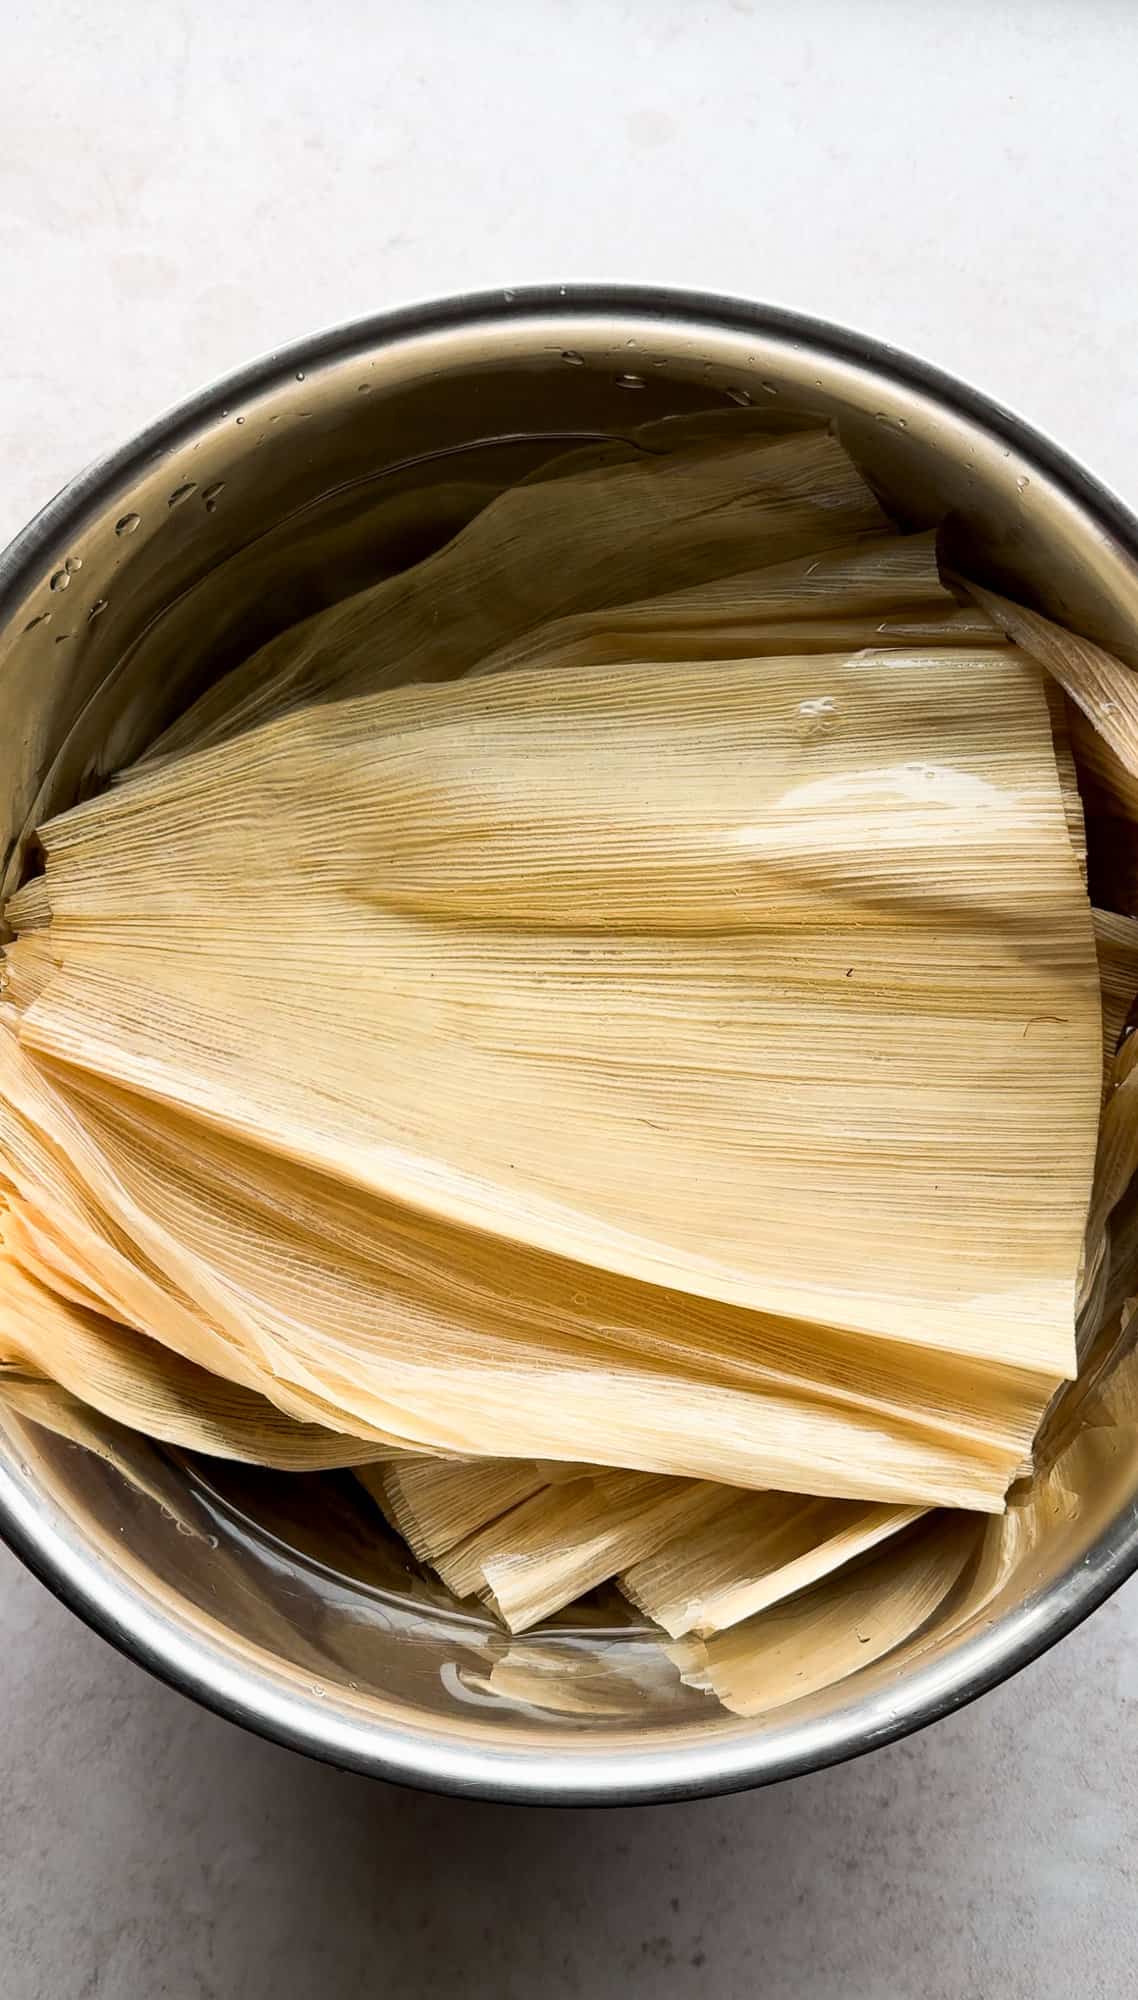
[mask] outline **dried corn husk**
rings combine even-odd
[[[274,639],[194,704],[157,742],[142,763],[212,744],[305,702],[344,698],[413,681],[453,678],[508,640],[552,617],[641,597],[667,576],[674,587],[838,546],[859,535],[888,533],[886,516],[836,439],[821,431],[774,439],[748,426],[723,429],[700,419],[693,424],[649,426],[638,435],[640,449],[617,445],[574,454],[503,493],[445,548],[408,572],[345,600]]]
[[[911,1524],[921,1510],[826,1501],[775,1493],[748,1495],[725,1494],[723,1507],[704,1521],[675,1534],[621,1575],[619,1583],[632,1602],[676,1639],[693,1632],[701,1636],[724,1630],[813,1584]]]
[[[977,1545],[976,1528],[958,1518],[946,1517],[916,1529],[914,1536],[819,1584],[815,1588],[705,1641],[694,1637],[673,1642],[667,1648],[688,1684],[711,1689],[729,1711],[744,1716],[763,1714],[841,1681],[913,1637],[945,1600]]]

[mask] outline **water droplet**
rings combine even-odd
[[[194,1533],[194,1529],[187,1523],[181,1520],[177,1520],[175,1524],[178,1533],[186,1537],[192,1537]]]
[[[856,1635],[860,1643],[865,1644],[870,1643],[871,1634],[864,1633],[859,1630]]]
[[[626,390],[642,390],[645,385],[642,377],[632,373],[625,373],[617,378],[616,386]]]
[[[885,412],[879,410],[874,413],[875,422],[883,425],[887,424],[889,420]]]
[[[57,593],[69,587],[71,579],[71,575],[65,567],[52,574],[50,581],[50,588]]]
[[[744,388],[732,386],[727,386],[726,394],[732,401],[741,406],[750,406],[752,402],[751,394]]]
[[[136,513],[131,512],[121,517],[115,525],[115,534],[120,537],[129,535],[136,531],[140,524],[141,517]]]
[[[213,1550],[219,1549],[219,1539],[216,1535],[210,1534],[204,1537],[208,1547]]]
[[[82,568],[82,558],[74,557],[70,557],[66,559],[64,567],[67,573],[73,576]]]
[[[99,598],[93,603],[88,613],[88,622],[92,623],[108,609],[108,601],[104,598]]]
[[[633,338],[627,338],[625,345],[627,349],[636,349],[638,342]]]
[[[1021,494],[1026,490],[1030,483],[1028,476],[1021,476],[1016,479],[1016,491]]]
[[[303,382],[305,379],[305,372],[302,370],[297,370],[295,378],[298,382]]]
[[[515,290],[509,289],[505,289],[503,293],[503,297],[506,302],[511,302],[515,300],[517,295]]]
[[[368,382],[361,382],[357,387],[357,393],[369,393],[373,385]]]
[[[173,490],[168,499],[168,506],[172,509],[188,499],[196,489],[196,482],[188,481]]]
[[[217,481],[203,490],[202,497],[206,511],[211,512],[215,510],[218,497],[224,489],[224,481]]]
[[[326,1688],[320,1684],[313,1683],[310,1690],[312,1694],[323,1699],[326,1695]]]
[[[779,393],[778,386],[767,380],[761,380],[760,385],[762,392],[771,397],[777,397]]]
[[[896,419],[897,427],[902,430],[906,430],[908,427],[908,420],[903,417],[899,417]]]
[[[239,415],[235,420],[237,425],[243,425],[245,421],[245,417],[243,415]]]
[[[566,363],[573,366],[584,366],[584,358],[579,352],[572,350],[563,350],[561,354],[561,359]]]
[[[65,632],[58,635],[55,640],[56,646],[63,644],[72,635],[68,632]]]
[[[45,611],[30,620],[24,628],[24,632],[30,632],[40,626],[49,623],[51,618],[51,613]]]

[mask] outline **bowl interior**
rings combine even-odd
[[[523,295],[411,315],[310,343],[204,395],[60,496],[0,562],[0,708],[5,894],[19,881],[27,832],[39,819],[97,788],[205,684],[279,629],[439,546],[498,489],[579,439],[621,434],[655,416],[744,404],[773,429],[831,419],[895,513],[911,526],[945,521],[963,560],[1138,662],[1138,575],[1119,515],[1023,428],[903,360],[807,323],[680,300]],[[340,1762],[456,1789],[571,1799],[672,1796],[784,1775],[881,1740],[964,1700],[1074,1623],[1135,1561],[1138,1457],[1084,1453],[1075,1506],[1050,1513],[982,1605],[964,1595],[916,1642],[837,1687],[752,1722],[727,1717],[710,1696],[682,1687],[650,1634],[611,1596],[562,1618],[512,1650],[514,1695],[488,1692],[488,1669],[511,1650],[502,1632],[417,1571],[346,1474],[325,1479],[320,1514],[282,1477],[182,1459],[121,1432],[101,1459],[20,1419],[0,1429],[0,1520],[20,1552],[83,1614],[158,1671],[242,1720]]]

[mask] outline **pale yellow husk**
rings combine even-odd
[[[940,1513],[903,1535],[929,1505],[997,1510],[1074,1355],[1073,1323],[1105,1045],[1108,1089],[1081,1289],[1087,1326],[1123,1277],[1109,1219],[1138,1166],[1138,1071],[1122,1034],[1138,982],[1133,920],[1086,905],[1086,836],[1072,741],[1101,811],[1132,811],[1138,788],[1133,677],[1107,655],[985,591],[962,606],[941,585],[931,536],[896,536],[835,439],[813,432],[778,441],[714,424],[651,427],[630,444],[575,454],[497,498],[440,554],[282,634],[175,722],[121,787],[44,827],[47,869],[11,901],[0,1014],[1,1397],[73,1435],[109,1417],[179,1445],[277,1466],[352,1466],[421,1559],[522,1633],[611,1577],[672,1636],[684,1675],[745,1715],[809,1694],[908,1640],[967,1575],[978,1603],[998,1590],[1028,1532],[1020,1506],[988,1529]],[[490,1674],[490,1691],[579,1713],[621,1714],[627,1692],[589,1658],[551,1694],[544,1653],[512,1649]],[[1084,1392],[1093,1427],[1066,1449],[1119,1453],[1133,1414]],[[1063,1401],[1052,1407],[1037,1486],[1057,1506],[1067,1490],[1045,1456]],[[1126,1337],[1127,1306],[1089,1364],[1105,1372]]]
[[[687,1683],[712,1690],[726,1709],[743,1716],[765,1713],[833,1685],[876,1660],[916,1634],[947,1597],[977,1546],[978,1526],[960,1517],[944,1516],[895,1547],[889,1546],[855,1567],[828,1578],[805,1593],[709,1639],[688,1638],[670,1642],[668,1649]]]
[[[546,1482],[537,1465],[520,1460],[464,1460],[394,1460],[386,1466],[359,1470],[360,1481],[421,1562],[431,1561],[542,1489]]]
[[[910,1525],[919,1515],[920,1509],[835,1502],[774,1493],[730,1496],[727,1506],[706,1521],[678,1533],[622,1573],[619,1584],[635,1605],[676,1639],[693,1632],[701,1636],[724,1630],[806,1588]]]
[[[864,480],[834,437],[821,430],[773,440],[751,424],[721,426],[704,418],[645,427],[632,446],[610,445],[574,453],[500,495],[447,546],[411,570],[347,599],[279,635],[206,694],[163,734],[143,762],[206,746],[302,704],[461,674],[497,647],[553,617],[642,597],[667,576],[672,588],[840,546],[858,535],[888,533],[890,524]]]
[[[1090,1011],[1098,1002],[1085,901],[1066,834],[1038,675],[1015,655],[929,656],[660,668],[512,675],[312,710],[81,808],[44,829],[60,973],[24,1017],[26,1046],[192,1109],[236,1134],[445,1219],[705,1297],[1062,1374],[1071,1363],[1069,1274],[1093,1142]],[[977,1182],[1031,1148],[1037,1171],[1006,1183],[1000,1243],[985,1239]],[[920,758],[931,702],[942,717],[944,763]],[[890,1211],[890,1244],[867,1242],[864,1217]],[[736,1193],[767,1147],[779,1170]],[[350,963],[354,1005],[344,1010],[335,967]],[[360,832],[360,797],[378,785],[382,801]],[[939,1061],[930,1072],[920,1037],[935,1023]],[[918,1298],[895,1280],[915,1263],[923,1274]],[[904,1124],[904,1170],[886,1166]],[[305,1056],[318,1042],[320,1103]],[[1014,918],[997,885],[1016,877]],[[834,1149],[835,1119],[857,1143]]]

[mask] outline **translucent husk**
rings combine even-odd
[[[445,1582],[460,1596],[483,1595],[512,1631],[520,1634],[653,1551],[676,1532],[722,1508],[723,1489],[711,1483],[699,1484],[629,1472],[612,1472],[545,1489],[456,1546],[434,1557],[434,1565]]]
[[[542,1472],[532,1463],[511,1460],[441,1461],[395,1461],[381,1468],[360,1470],[358,1478],[421,1562],[430,1562],[540,1490],[545,1483]]]
[[[620,1586],[635,1605],[676,1639],[693,1632],[702,1636],[726,1629],[817,1582],[912,1523],[921,1510],[883,1506],[865,1506],[772,1493],[729,1496],[726,1506],[703,1522],[679,1532],[620,1575]]]
[[[836,439],[821,430],[772,440],[759,426],[719,426],[702,418],[645,427],[633,441],[572,453],[500,495],[443,549],[409,571],[348,598],[278,636],[210,690],[164,733],[143,762],[207,746],[304,703],[348,697],[410,682],[453,678],[513,638],[554,617],[642,597],[666,575],[675,587],[839,546],[858,535],[888,533],[890,523]]]
[[[940,579],[933,533],[864,539],[849,547],[741,572],[634,603],[624,603],[554,621],[509,642],[470,670],[476,676],[527,666],[572,667],[653,660],[684,660],[812,654],[889,646],[960,645],[974,649],[999,644],[1003,635],[979,607],[960,605]]]
[[[596,1638],[587,1633],[543,1634],[540,1643],[514,1640],[481,1684],[487,1692],[512,1704],[568,1717],[623,1717],[634,1722],[648,1697],[657,1710],[663,1703],[690,1701],[672,1664],[661,1651],[648,1651],[641,1640],[623,1638],[618,1630]]]
[[[979,1540],[977,1526],[960,1517],[945,1516],[917,1528],[914,1535],[825,1580],[807,1592],[707,1640],[691,1638],[670,1642],[668,1650],[689,1685],[711,1689],[729,1711],[744,1716],[764,1713],[835,1684],[917,1634],[958,1581]]]

